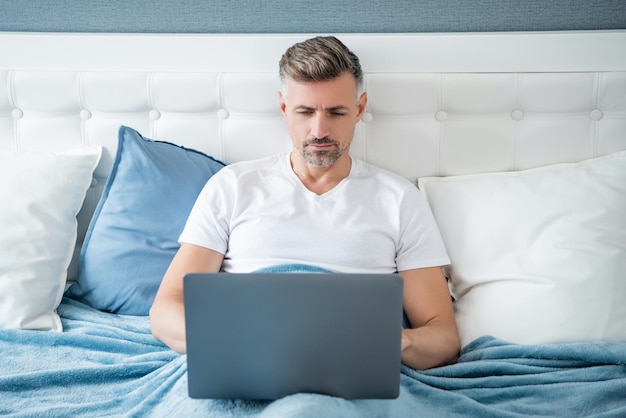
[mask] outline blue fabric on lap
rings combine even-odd
[[[305,264],[293,263],[289,264],[283,264],[270,266],[263,268],[255,270],[256,273],[333,273],[333,271],[319,267]]]
[[[402,368],[400,397],[393,400],[347,400],[316,394],[297,394],[272,402],[190,399],[187,393],[186,357],[179,355],[155,340],[150,333],[148,318],[105,313],[66,298],[58,309],[65,331],[61,333],[18,330],[0,330],[0,414],[11,416],[82,417],[109,416],[142,416],[229,417],[236,416],[293,418],[338,416],[345,417],[430,417],[453,416],[473,417],[580,416],[626,416],[626,344],[602,342],[530,346],[514,345],[488,337],[479,338],[465,348],[456,364],[425,371]]]

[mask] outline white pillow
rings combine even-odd
[[[0,151],[0,249],[0,328],[12,328],[61,331],[62,325],[56,311],[64,292],[67,272],[74,250],[77,234],[76,216],[82,205],[86,192],[92,181],[92,175],[101,155],[101,147],[88,147],[82,149],[53,155],[47,154]]]
[[[427,197],[444,239],[452,264],[447,267],[452,295],[456,298],[455,311],[463,346],[482,335],[491,335],[513,343],[532,344],[601,340],[626,341],[626,150],[575,164],[562,164],[515,172],[419,179],[418,185]]]

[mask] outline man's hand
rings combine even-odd
[[[401,342],[401,351],[403,352],[406,350],[410,349],[412,343],[409,337],[406,332],[407,331],[403,329],[402,331]]]

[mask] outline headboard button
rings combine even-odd
[[[91,112],[89,110],[85,109],[84,109],[80,111],[80,118],[83,120],[87,120],[91,118],[92,116]]]
[[[24,115],[22,110],[17,108],[12,110],[11,114],[14,119],[19,119],[23,117],[23,115]]]
[[[602,111],[598,109],[595,109],[591,111],[589,117],[594,121],[598,121],[602,119],[603,117],[603,113]]]
[[[435,119],[440,122],[446,121],[448,116],[447,113],[444,111],[440,110],[435,113]]]
[[[511,118],[516,121],[521,121],[524,117],[525,116],[523,111],[519,109],[518,109],[511,111]]]
[[[229,111],[226,109],[222,108],[217,111],[217,116],[218,118],[223,120],[228,118],[229,116]]]
[[[365,123],[370,123],[373,119],[373,115],[370,113],[369,112],[364,112],[361,118],[361,121]]]
[[[152,120],[156,120],[160,119],[161,115],[161,112],[155,109],[154,109],[149,112],[149,118]]]

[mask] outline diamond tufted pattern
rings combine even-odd
[[[364,62],[369,103],[366,115],[357,127],[352,148],[353,155],[393,171],[413,181],[422,176],[463,174],[478,172],[515,170],[562,162],[578,161],[626,148],[626,65],[610,62],[611,71],[575,71],[545,72],[482,71],[478,72],[415,70],[414,58],[408,58],[407,70],[374,60],[374,51],[391,54],[384,46],[385,38],[379,38],[371,50],[358,35],[353,40]],[[268,72],[268,59],[264,58],[257,72],[254,67],[242,71],[246,64],[234,50],[222,56],[224,63],[212,64],[211,70],[201,71],[193,60],[191,70],[167,69],[133,69],[61,69],[62,57],[55,56],[54,63],[38,69],[28,54],[21,57],[5,44],[10,62],[23,60],[27,68],[0,66],[0,149],[56,151],[94,144],[104,145],[104,153],[96,173],[96,181],[79,216],[79,236],[84,236],[88,221],[102,190],[114,156],[119,125],[131,126],[151,138],[166,140],[200,150],[228,163],[255,158],[290,148],[286,127],[278,106],[278,80],[275,72]],[[103,57],[87,48],[91,37],[61,38],[61,43],[71,41],[93,55],[88,61],[97,67]],[[294,39],[260,39],[281,51]],[[196,57],[190,51],[177,51],[177,57]],[[94,38],[103,51],[109,39]],[[130,37],[131,44],[146,42],[143,38]],[[129,60],[135,49],[129,48],[124,52]],[[442,68],[450,68],[449,59],[444,58]],[[120,46],[120,40],[113,37],[110,44]],[[83,65],[77,56],[68,61]],[[416,38],[416,44],[427,42],[427,38]],[[241,48],[249,52],[251,46],[242,44]],[[236,45],[246,39],[234,37]],[[25,45],[38,44],[27,38]],[[413,41],[402,38],[405,45]]]

